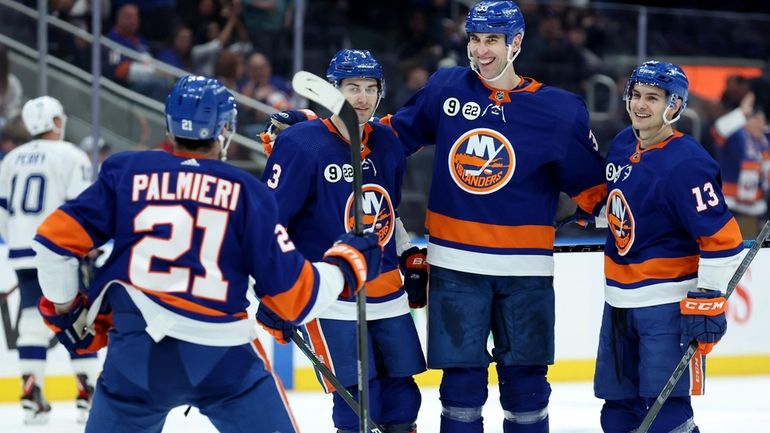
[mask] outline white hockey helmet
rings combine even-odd
[[[29,100],[25,103],[22,110],[22,119],[24,124],[28,131],[33,137],[49,131],[61,132],[62,137],[64,130],[64,124],[66,120],[62,104],[55,98],[48,96],[43,96]],[[58,130],[54,122],[55,117],[60,117],[62,124],[61,130]]]

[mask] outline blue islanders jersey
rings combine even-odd
[[[527,276],[549,276],[553,274],[554,219],[560,190],[566,192],[587,212],[595,213],[597,205],[604,199],[603,161],[588,124],[588,115],[583,101],[576,95],[524,78],[516,90],[506,91],[490,88],[469,68],[457,67],[437,70],[424,88],[419,91],[389,120],[409,155],[428,144],[436,144],[431,188],[425,226],[429,234],[428,263],[455,270],[492,275]]]
[[[719,167],[698,142],[678,131],[662,142],[641,149],[630,127],[620,132],[613,140],[606,160],[606,176],[608,189],[607,212],[609,234],[605,249],[605,300],[612,306],[622,308],[644,307],[681,301],[688,291],[700,288],[724,291],[740,259],[742,239],[738,226],[728,209],[722,192]]]
[[[343,137],[329,119],[316,119],[294,125],[279,135],[265,169],[263,179],[268,187],[273,189],[278,203],[280,218],[300,252],[312,260],[320,260],[324,253],[342,233],[353,230],[352,186],[353,170],[351,165],[349,141]],[[384,251],[381,275],[375,280],[366,284],[367,302],[367,318],[373,320],[397,316],[408,312],[408,303],[403,289],[396,251],[395,225],[405,164],[404,152],[392,130],[386,126],[370,122],[365,125],[362,143],[362,203],[364,231],[377,233]],[[340,299],[319,317],[331,319],[356,320],[355,302]]]
[[[256,294],[284,319],[298,324],[315,318],[315,308],[324,309],[340,293],[341,283],[334,291],[324,287],[324,275],[332,273],[333,266],[310,264],[295,248],[278,218],[278,210],[272,193],[255,178],[243,171],[217,160],[197,159],[200,155],[145,151],[114,154],[103,163],[97,181],[74,200],[60,207],[39,227],[36,240],[49,250],[60,255],[82,257],[92,248],[114,239],[114,250],[89,290],[90,300],[98,299],[104,287],[114,282],[124,285],[147,322],[147,331],[157,340],[165,335],[204,345],[229,346],[250,342],[255,334],[254,321],[247,318],[249,278],[254,278]],[[335,268],[339,282],[343,278]]]
[[[759,216],[764,216],[767,210],[766,193],[770,187],[770,143],[765,135],[760,138],[752,137],[745,129],[741,129],[729,137],[726,141],[717,141],[716,154],[721,169],[723,184],[723,191],[728,206],[731,210],[748,215]]]

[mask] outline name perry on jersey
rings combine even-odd
[[[132,184],[132,201],[171,201],[190,200],[232,211],[236,210],[241,187],[239,183],[207,174],[190,172],[161,172],[148,174],[134,174]]]
[[[44,164],[46,155],[42,152],[38,152],[36,153],[20,153],[16,155],[13,161],[15,165],[31,165]]]

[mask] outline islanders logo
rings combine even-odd
[[[620,256],[624,256],[629,251],[633,244],[635,237],[635,225],[633,216],[629,206],[621,190],[615,189],[609,193],[607,201],[607,211],[608,227],[615,240],[616,247]]]
[[[484,128],[477,128],[467,132],[457,139],[451,148],[448,157],[448,163],[449,171],[454,181],[460,188],[469,193],[482,195],[492,193],[504,187],[510,180],[514,171],[516,159],[512,145],[505,136],[495,130]]]
[[[373,233],[378,236],[380,245],[386,245],[391,238],[394,231],[395,219],[395,213],[391,199],[387,191],[379,185],[375,184],[366,184],[362,186],[362,196],[363,228],[365,233]],[[353,231],[355,220],[353,205],[353,194],[351,193],[347,201],[345,212],[346,219],[345,226],[347,231]]]

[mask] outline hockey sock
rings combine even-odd
[[[603,432],[608,433],[627,433],[636,429],[641,423],[647,411],[647,406],[643,398],[637,398],[636,399],[606,400],[601,410],[600,420]]]
[[[501,405],[504,411],[504,418],[503,429],[504,433],[545,433],[549,432],[548,411],[548,405],[551,389],[546,379],[547,366],[503,366],[497,365],[499,381]]]
[[[440,387],[440,397],[442,404],[442,409],[440,433],[483,433],[483,423],[482,410],[488,396],[487,384],[488,380],[487,368],[449,368],[443,370],[443,375]]]

